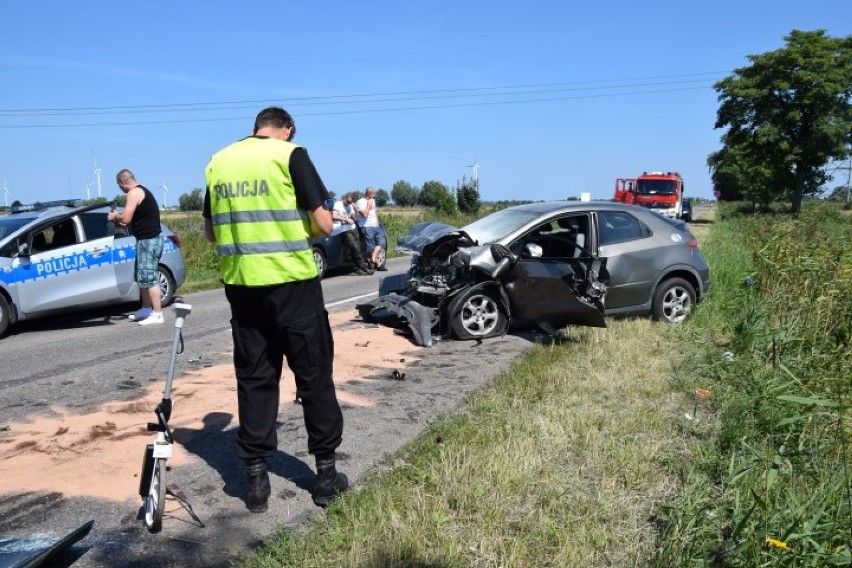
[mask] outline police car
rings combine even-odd
[[[134,280],[135,240],[128,227],[117,227],[107,220],[109,205],[82,206],[73,202],[52,202],[15,208],[7,215],[0,216],[0,337],[14,322],[70,311],[139,300],[139,289]],[[178,236],[163,225],[164,251],[157,271],[164,306],[174,301],[176,291],[185,280],[185,265]]]

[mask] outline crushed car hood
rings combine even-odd
[[[456,227],[438,222],[424,222],[413,225],[408,234],[398,239],[398,245],[395,251],[407,254],[422,254],[431,257],[431,252],[446,242],[457,240],[459,246],[469,246],[477,244],[468,234]]]

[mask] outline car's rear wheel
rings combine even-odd
[[[687,318],[696,301],[696,294],[693,286],[687,281],[681,278],[671,278],[661,283],[655,292],[653,302],[653,314],[656,319],[669,323],[681,323]]]
[[[161,306],[169,306],[175,299],[176,283],[170,271],[161,265],[158,268],[158,273],[157,277],[161,293]]]
[[[11,320],[11,310],[9,305],[4,296],[0,293],[0,337],[6,332],[9,327]]]
[[[327,267],[327,263],[325,255],[322,250],[318,247],[313,247],[313,255],[319,277],[321,280],[324,276]]]
[[[465,292],[463,297],[459,299],[459,308],[452,316],[452,328],[456,337],[462,340],[487,338],[505,333],[508,319],[498,301],[490,294],[480,289]]]

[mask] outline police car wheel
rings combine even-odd
[[[8,328],[10,323],[10,315],[11,311],[8,303],[1,293],[0,296],[0,337],[4,334]]]
[[[168,306],[174,301],[176,284],[174,278],[168,270],[161,265],[158,268],[158,281],[161,293],[161,306]]]

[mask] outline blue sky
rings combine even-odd
[[[688,196],[711,198],[712,188],[705,157],[719,148],[720,130],[713,130],[718,102],[712,84],[748,63],[747,56],[781,48],[790,30],[826,29],[832,37],[852,34],[852,11],[847,0],[674,2],[464,1],[396,1],[352,2],[1,2],[0,7],[0,184],[7,183],[9,202],[77,198],[97,195],[94,162],[101,170],[101,193],[109,199],[118,194],[114,174],[126,166],[167,205],[176,205],[178,196],[204,184],[203,169],[212,152],[250,133],[256,111],[273,103],[289,109],[297,124],[296,142],[306,146],[328,188],[339,194],[371,185],[389,190],[398,179],[418,186],[433,179],[452,187],[478,163],[482,199],[560,199],[588,192],[598,200],[611,197],[614,178],[655,170],[677,170],[684,176]]]

